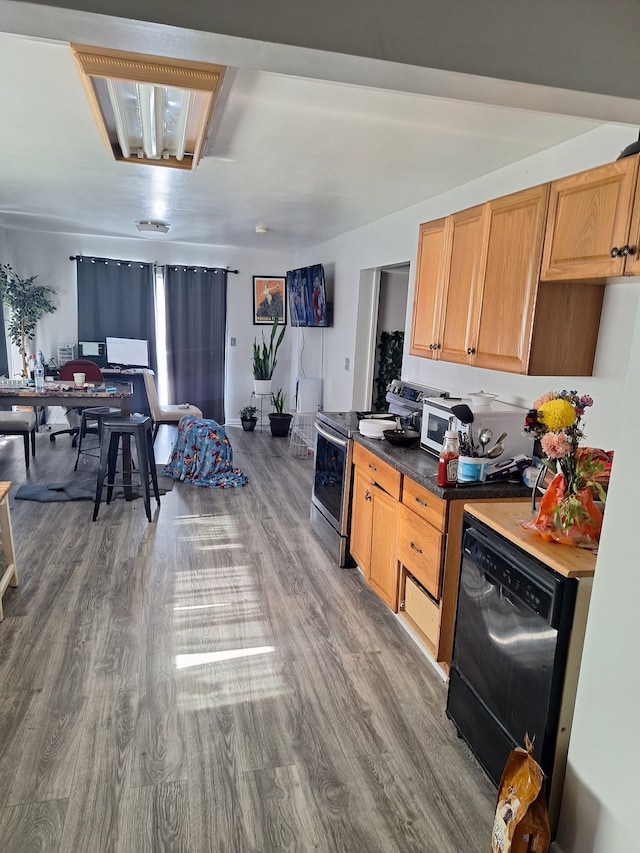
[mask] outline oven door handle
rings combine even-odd
[[[329,441],[342,447],[346,448],[348,445],[348,440],[326,431],[316,422],[315,424],[315,428],[317,432]]]

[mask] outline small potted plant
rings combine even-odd
[[[266,344],[263,333],[261,346],[254,338],[253,349],[253,366],[254,390],[256,394],[271,394],[271,380],[277,361],[277,353],[285,334],[286,329],[284,325],[277,339],[278,318],[276,318],[272,326],[269,342]]]
[[[273,437],[287,437],[292,417],[290,413],[284,411],[286,400],[286,395],[280,387],[272,396],[272,400],[276,412],[269,413],[271,433]]]
[[[253,431],[257,423],[257,407],[250,405],[245,405],[240,411],[240,415],[242,426],[244,431]]]

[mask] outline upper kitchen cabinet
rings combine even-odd
[[[482,213],[485,206],[481,205],[420,226],[410,349],[410,354],[450,361],[466,361],[469,314],[468,307],[476,294],[482,242]]]
[[[543,256],[541,277],[542,281],[599,279],[626,274],[638,274],[640,270],[638,255],[640,224],[640,209],[632,212],[638,177],[638,156],[636,155],[552,182]]]
[[[421,227],[420,250],[426,246],[425,235],[431,235],[434,251],[419,253],[412,330],[411,354],[490,369],[534,375],[591,375],[605,285],[591,281],[540,282],[540,271],[550,186],[545,184],[499,198]],[[416,347],[416,329],[429,329],[423,347]],[[434,306],[428,316],[419,316],[425,306]]]
[[[438,338],[439,359],[465,364],[468,360],[467,350],[469,346],[470,327],[475,315],[469,308],[479,299],[481,258],[485,217],[485,204],[450,215],[447,222],[445,248],[446,266],[441,283],[442,291],[440,331]]]
[[[445,218],[420,225],[419,235],[410,347],[410,354],[428,358],[437,358],[437,346],[439,334],[440,310],[442,277],[444,273],[445,253]]]
[[[469,363],[478,367],[520,373],[528,373],[543,238],[549,191],[549,185],[542,185],[488,202],[485,206],[485,223],[482,256],[481,283],[472,307],[473,315],[466,351]]]

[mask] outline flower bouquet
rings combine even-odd
[[[554,475],[541,500],[536,517],[525,526],[535,530],[545,539],[586,548],[597,548],[602,524],[602,514],[593,496],[604,504],[607,497],[600,481],[611,463],[610,455],[599,450],[580,448],[579,443],[584,437],[582,419],[586,409],[594,404],[590,396],[579,396],[576,391],[564,391],[550,392],[537,399],[525,419],[524,432],[539,440],[545,465]]]

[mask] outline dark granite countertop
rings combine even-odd
[[[441,488],[436,484],[437,458],[421,449],[419,445],[409,448],[393,446],[384,440],[369,439],[356,432],[353,439],[394,468],[434,494],[445,500],[463,500],[467,501],[487,499],[504,499],[529,497],[532,491],[521,482],[496,481],[475,486],[469,485]]]

